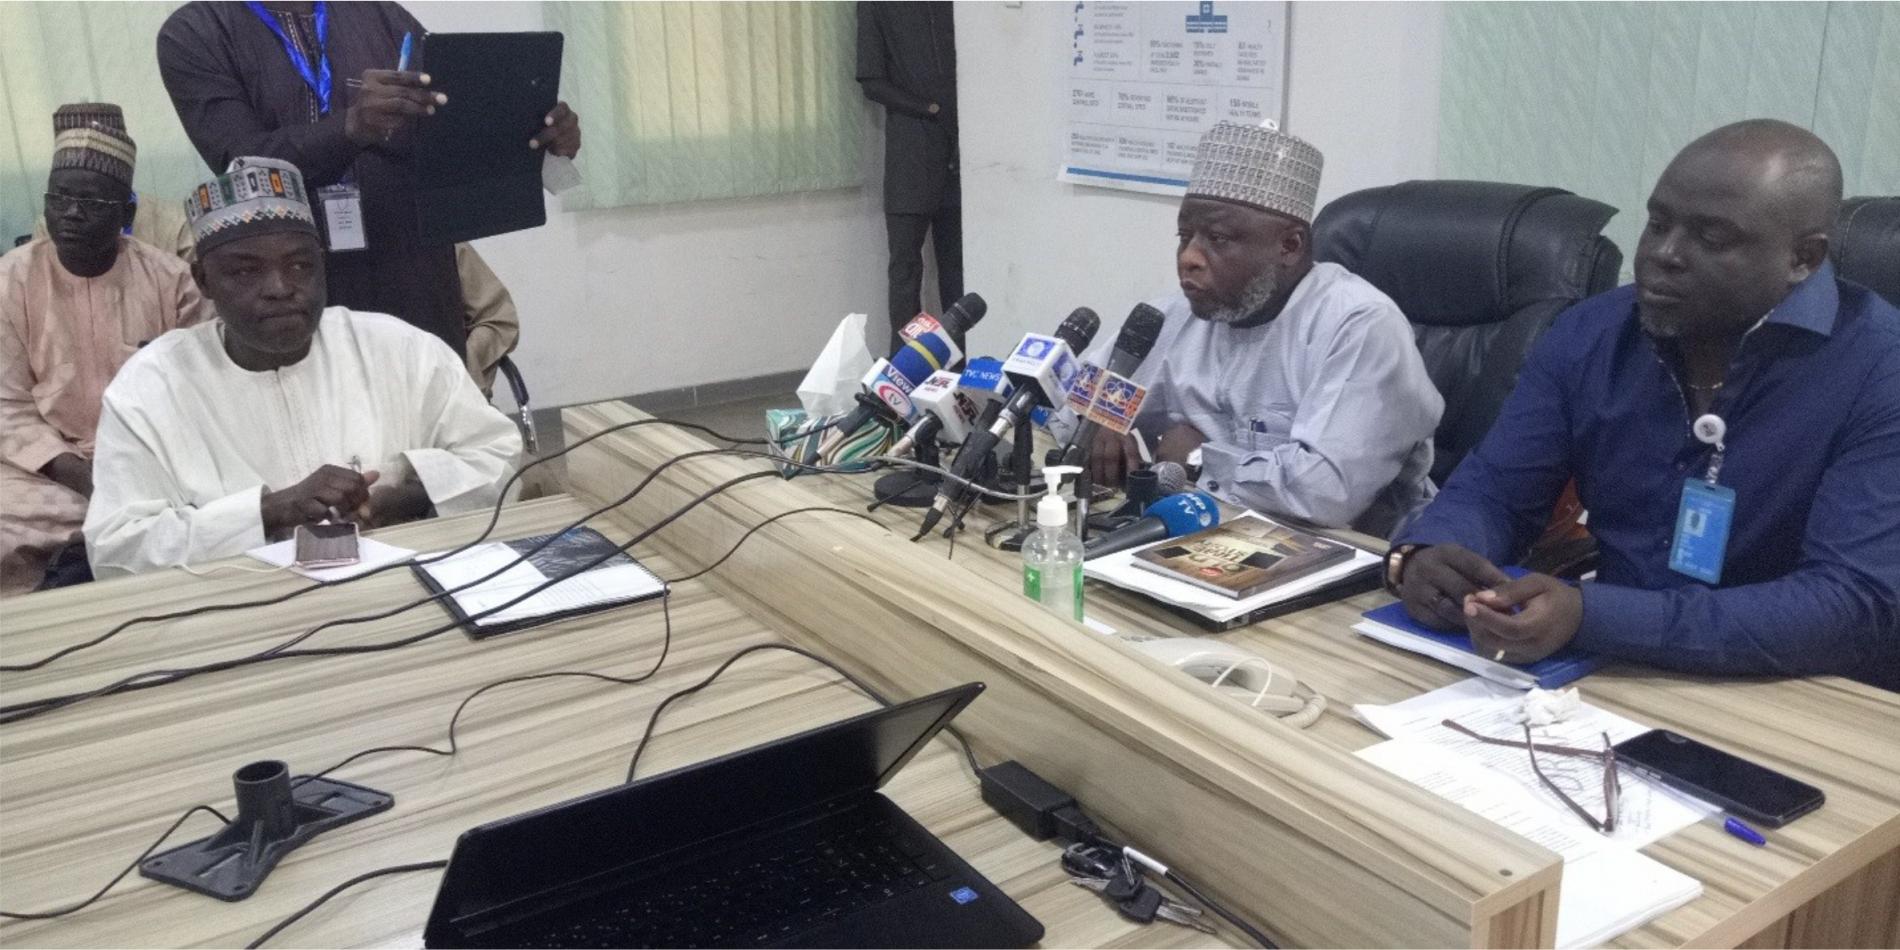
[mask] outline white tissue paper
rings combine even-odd
[[[1514,717],[1516,721],[1536,727],[1541,727],[1564,721],[1582,710],[1582,702],[1578,691],[1575,687],[1557,691],[1550,691],[1535,687],[1525,695]]]
[[[855,396],[863,377],[875,361],[864,342],[867,314],[851,313],[841,321],[799,386],[797,392],[802,406],[810,418],[817,419],[849,410],[855,403]]]

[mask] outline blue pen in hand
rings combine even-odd
[[[400,48],[399,61],[396,67],[397,71],[408,71],[413,49],[413,33],[405,32]]]
[[[1748,825],[1735,817],[1727,817],[1724,823],[1724,829],[1733,836],[1757,847],[1762,847],[1766,845],[1765,837]]]

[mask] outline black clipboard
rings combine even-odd
[[[451,244],[540,226],[547,223],[540,171],[546,152],[528,147],[529,140],[546,128],[544,119],[557,103],[564,38],[560,32],[519,32],[511,33],[429,33],[423,35],[415,68],[429,73],[432,90],[448,95],[449,103],[419,121],[413,159],[416,179],[415,209],[419,240],[428,245]]]

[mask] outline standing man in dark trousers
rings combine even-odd
[[[886,139],[884,196],[889,246],[889,313],[893,343],[901,327],[921,309],[922,249],[927,234],[934,234],[940,301],[945,305],[963,295],[955,47],[951,2],[860,2],[857,6],[858,44],[857,78],[867,98],[886,107]]]

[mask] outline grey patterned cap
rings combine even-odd
[[[1323,155],[1307,141],[1273,129],[1222,121],[1207,131],[1199,142],[1186,195],[1236,203],[1292,217],[1303,223],[1312,223],[1323,162]]]
[[[317,235],[313,214],[301,174],[293,164],[273,158],[243,157],[235,158],[224,174],[199,186],[185,202],[185,210],[194,232],[200,256],[227,242],[256,234],[284,231],[294,231]]]

